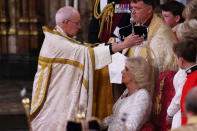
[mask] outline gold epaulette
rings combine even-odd
[[[94,17],[97,19],[101,19],[100,28],[98,36],[98,38],[100,38],[103,31],[105,21],[107,24],[107,30],[108,32],[108,29],[111,34],[112,24],[114,12],[114,6],[112,6],[116,3],[113,2],[109,4],[106,5],[100,14],[98,12],[98,7],[100,0],[96,0],[94,8]],[[109,27],[109,22],[110,24],[110,30]]]
[[[65,38],[73,43],[85,46],[85,45],[78,41],[70,37],[66,36],[65,36],[58,32],[55,28],[46,26],[42,26],[43,31],[46,32],[47,32],[58,35]]]

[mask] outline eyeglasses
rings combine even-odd
[[[69,21],[79,26],[80,25],[82,24],[79,22],[75,22],[71,20],[67,19],[66,18],[63,22],[63,24],[65,20]]]
[[[129,9],[132,13],[132,11],[141,11],[143,9],[147,8],[149,6],[137,7],[131,7],[131,5]]]
[[[129,8],[132,13],[133,9],[135,11],[139,11],[143,8],[135,7],[131,7]]]

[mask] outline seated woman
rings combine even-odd
[[[147,64],[146,60],[140,57],[134,57],[132,58],[128,58],[126,61],[125,68],[122,72],[122,81],[125,85],[127,89],[124,92],[118,100],[113,107],[113,113],[112,115],[107,117],[103,120],[103,124],[104,126],[108,126],[108,131],[112,131],[123,130],[125,129],[119,129],[122,128],[121,123],[122,116],[126,113],[127,117],[124,123],[124,128],[127,128],[127,130],[132,131],[136,131],[141,129],[143,125],[148,119],[151,112],[152,103],[150,95],[148,91],[150,86],[149,81],[149,71],[150,73],[148,62]]]

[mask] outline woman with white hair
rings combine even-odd
[[[125,68],[122,72],[122,81],[125,85],[127,89],[124,92],[118,100],[113,107],[113,115],[109,116],[104,119],[103,124],[108,127],[108,131],[125,130],[120,128],[126,128],[126,130],[133,131],[140,130],[144,124],[148,119],[151,111],[152,104],[150,95],[148,91],[150,87],[149,78],[149,72],[150,74],[149,66],[145,59],[140,57],[135,57],[131,58],[128,58],[126,61]],[[122,118],[124,122],[125,120],[124,127],[119,124],[121,124],[121,120]],[[125,119],[125,115],[126,113],[126,117]]]
[[[186,6],[183,12],[183,16],[187,21],[193,19],[197,19],[197,0],[191,0]]]
[[[186,39],[191,39],[189,40],[197,39],[197,19],[192,19],[188,21],[185,21],[185,22],[178,25],[177,28],[177,36],[180,41]]]

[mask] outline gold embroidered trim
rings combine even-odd
[[[48,58],[40,56],[39,57],[39,61],[42,62],[51,63],[55,63],[68,64],[76,67],[82,70],[83,72],[84,70],[84,65],[79,62],[67,59],[59,58]],[[86,80],[85,79],[84,77],[82,81],[86,89],[88,90],[88,85]]]
[[[67,36],[65,36],[58,32],[58,31],[51,27],[43,26],[42,28],[44,32],[48,32],[53,34],[58,35],[65,38],[71,42],[75,44],[81,45],[82,46],[91,47],[92,48],[97,46],[101,43],[96,43],[92,44],[86,43],[82,44],[82,43],[74,39]]]
[[[61,34],[53,28],[51,27],[43,26],[42,28],[44,32],[50,32],[50,33],[58,35],[65,38],[73,43],[78,44],[84,46],[85,46],[85,45],[78,41],[67,36],[65,36]]]
[[[92,64],[92,70],[94,73],[95,65],[95,57],[94,50],[91,48],[89,48],[89,51]]]
[[[153,36],[154,36],[157,31],[162,23],[163,23],[163,20],[159,18],[158,17],[156,14],[154,14],[150,24],[148,28],[148,39],[147,37],[148,41],[151,41]]]
[[[161,101],[163,88],[164,86],[165,79],[164,77],[160,83],[159,91],[157,97],[156,96],[156,101],[154,105],[154,112],[152,112],[156,115],[159,115],[161,111]]]
[[[147,51],[148,63],[149,63],[149,67],[150,67],[149,80],[151,80],[152,82],[153,79],[155,74],[155,71],[154,71],[154,66],[153,66],[153,58],[152,59],[151,52],[153,52],[152,49],[149,46],[146,47],[148,48],[148,51]],[[151,88],[151,86],[149,86],[150,87],[148,91],[151,92],[151,93],[154,92],[154,88]],[[152,53],[153,55],[155,55]],[[153,91],[151,92],[151,91]],[[152,94],[151,94],[152,95]]]
[[[59,63],[72,65],[79,68],[83,71],[84,69],[84,65],[83,65],[80,63],[79,62],[67,59],[59,58],[48,58],[40,56],[39,57],[39,61],[49,63]]]
[[[130,48],[128,51],[128,57],[133,57],[134,55],[134,51],[136,47],[132,47],[134,48]]]
[[[35,96],[33,101],[32,102],[31,107],[33,107],[38,99],[38,97],[40,93],[42,85],[42,81],[44,76],[44,72],[46,67],[45,65],[42,65],[42,69],[39,79],[38,84],[38,88],[36,92],[37,92]],[[40,62],[39,64],[41,64]]]
[[[89,85],[87,81],[86,81],[84,77],[82,78],[82,82],[87,91],[88,91]]]
[[[37,105],[33,110],[32,112],[31,110],[30,116],[30,120],[34,120],[32,119],[35,118],[44,104],[44,103],[46,99],[48,87],[48,82],[50,77],[51,71],[51,64],[44,64],[41,62],[38,63],[42,66],[42,69],[38,84],[38,91],[37,91],[34,99],[31,105],[32,108],[38,100],[38,96],[39,97],[43,82],[44,71],[47,66],[48,68],[48,70],[46,80],[44,87],[44,89],[43,94],[41,99],[38,103]]]
[[[38,100],[42,87],[43,83],[44,72],[47,66],[48,68],[47,77],[44,88],[44,93],[40,101],[36,107],[31,111],[30,116],[31,118],[29,119],[33,120],[39,111],[42,107],[46,98],[46,94],[48,89],[48,85],[51,72],[51,67],[52,63],[56,63],[69,64],[81,69],[82,71],[84,70],[84,66],[81,64],[79,62],[66,59],[58,58],[47,58],[40,56],[39,55],[39,60],[38,64],[42,66],[42,70],[40,76],[38,84],[38,90],[35,95],[35,97],[32,102],[31,107],[35,106],[35,104]],[[82,81],[82,82],[85,88],[88,90],[88,83],[83,76]],[[93,53],[90,48],[91,55]],[[95,60],[91,60],[93,61]],[[93,63],[95,62],[91,62]]]
[[[88,47],[92,63],[93,70],[94,72],[95,66],[95,56],[94,51],[92,47],[94,47],[100,44],[98,43],[92,44],[86,43],[85,45],[80,43],[80,42],[77,41],[69,37],[61,35],[59,32],[50,27],[44,26],[42,27],[44,32],[45,31],[52,33],[53,34],[55,34],[61,36],[67,39],[73,43]],[[62,59],[56,58],[52,60],[49,60],[50,63],[50,61],[53,62],[51,61],[55,62],[55,61],[59,63],[69,64],[77,67],[84,71],[84,69],[83,65],[80,65],[80,63],[75,61],[71,62],[71,60],[66,60],[65,62],[65,59]],[[41,58],[42,60],[42,57],[39,57],[39,59]],[[85,88],[88,89],[88,87]],[[86,85],[85,82],[84,84]]]
[[[84,43],[86,47],[87,46],[92,48],[97,46],[101,43],[96,43],[92,44],[88,43]]]

